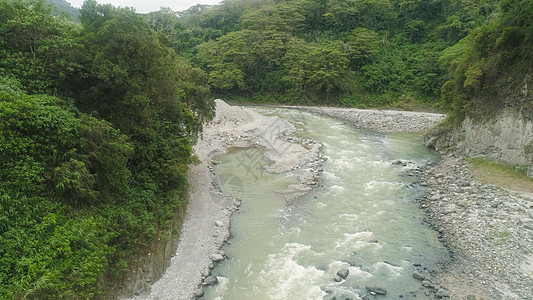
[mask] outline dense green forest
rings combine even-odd
[[[219,6],[209,7],[198,5],[178,14],[179,18],[174,17],[171,11],[163,10],[149,15],[151,24],[168,37],[170,45],[208,73],[210,84],[215,95],[228,99],[243,99],[249,102],[303,103],[365,107],[394,107],[409,109],[413,106],[430,106],[445,110],[463,106],[458,99],[467,99],[475,90],[474,84],[491,86],[491,76],[501,67],[520,66],[521,72],[531,67],[531,35],[532,1],[464,0],[262,0],[225,0]]]
[[[54,1],[54,9],[43,0],[0,0],[0,299],[92,298],[102,296],[104,281],[122,278],[132,259],[142,254],[169,224],[175,214],[184,208],[187,188],[186,173],[189,164],[195,162],[192,147],[205,122],[213,116],[213,97],[259,103],[296,103],[366,107],[399,107],[426,106],[450,111],[457,117],[472,107],[485,107],[481,95],[499,95],[509,89],[493,87],[514,87],[532,70],[533,5],[531,0],[228,0],[216,6],[197,5],[183,12],[174,12],[168,9],[141,15],[130,9],[98,4],[93,0],[87,0],[80,11],[61,12],[64,1]]]
[[[180,18],[166,32],[173,47],[178,50],[187,52],[191,60],[208,72],[210,84],[215,94],[228,98],[242,98],[260,101],[299,103],[305,102],[319,104],[373,107],[388,105],[408,107],[410,103],[425,103],[431,106],[441,105],[441,87],[445,80],[448,69],[447,62],[441,59],[445,50],[454,45],[476,28],[497,18],[500,12],[497,0],[474,1],[470,0],[416,0],[412,1],[398,0],[293,0],[279,1],[275,0],[257,1],[234,0],[223,1],[221,5],[209,8],[197,6],[179,14]],[[165,11],[152,14],[153,20],[165,19]]]
[[[142,254],[154,239],[162,238],[161,229],[167,228],[176,212],[184,209],[187,187],[186,172],[189,164],[193,162],[192,148],[204,121],[212,116],[213,104],[205,72],[192,66],[164,43],[165,39],[151,28],[146,20],[134,11],[86,1],[80,12],[80,23],[74,22],[64,16],[54,17],[50,8],[42,1],[0,0],[0,299],[73,299],[92,298],[101,294],[105,282],[121,279],[132,260]]]

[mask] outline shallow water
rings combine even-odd
[[[417,207],[415,200],[425,190],[409,184],[415,179],[407,175],[407,171],[436,159],[435,154],[423,146],[419,136],[412,134],[381,135],[359,130],[340,121],[295,110],[275,109],[267,113],[292,121],[301,131],[296,135],[325,143],[324,154],[328,159],[323,165],[322,184],[310,194],[290,205],[276,191],[296,182],[298,173],[270,174],[262,171],[266,161],[262,158],[260,148],[236,149],[218,159],[222,161],[215,169],[225,193],[233,194],[242,200],[241,210],[233,216],[231,229],[233,237],[223,249],[229,258],[212,270],[220,284],[205,289],[204,299],[320,299],[333,297],[358,299],[365,294],[365,286],[374,285],[386,288],[389,294],[379,299],[409,298],[411,292],[420,288],[420,282],[412,277],[415,263],[430,269],[447,255],[445,248],[438,241],[437,234],[422,223],[423,213]],[[350,273],[346,280],[337,283],[333,279],[337,271],[347,267]],[[411,161],[407,166],[391,164],[398,159]]]

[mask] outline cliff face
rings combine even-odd
[[[505,98],[497,101],[493,99],[489,101],[478,100],[473,102],[472,106],[461,121],[454,126],[439,126],[426,135],[425,144],[443,153],[454,153],[466,157],[483,157],[498,161],[502,161],[526,172],[529,176],[533,177],[533,100],[532,89],[528,87],[528,80],[524,80],[524,82]]]
[[[129,266],[122,280],[118,281],[111,281],[103,282],[104,294],[100,297],[96,297],[96,299],[130,299],[136,296],[149,292],[153,283],[161,277],[169,266],[171,258],[175,255],[177,246],[179,239],[181,227],[183,223],[185,214],[183,210],[179,210],[175,214],[171,224],[169,228],[161,231],[157,240],[152,241],[149,246],[146,253],[140,257],[136,258],[132,258],[129,262]]]

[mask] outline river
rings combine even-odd
[[[436,154],[424,147],[419,136],[415,134],[396,134],[384,135],[361,130],[337,120],[291,109],[272,109],[265,113],[279,116],[295,124],[300,129],[296,136],[322,142],[324,146],[324,155],[327,159],[322,166],[320,185],[309,194],[288,205],[283,196],[276,192],[297,181],[298,171],[281,174],[271,174],[264,171],[261,158],[250,154],[250,149],[234,148],[227,154],[216,158],[222,162],[215,167],[225,193],[233,194],[243,201],[240,210],[233,215],[231,227],[232,237],[223,250],[228,257],[211,271],[218,277],[219,284],[205,288],[204,299],[332,299],[359,299],[368,293],[366,286],[378,286],[387,289],[387,295],[382,299],[409,299],[420,287],[420,281],[412,277],[415,269],[422,273],[447,257],[447,251],[438,240],[438,235],[423,222],[423,212],[418,209],[415,199],[424,192],[424,188],[413,184],[415,178],[408,175],[409,171],[437,159]],[[345,280],[335,281],[336,272],[348,268],[349,274]],[[401,159],[405,164],[392,164]]]

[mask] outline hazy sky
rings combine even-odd
[[[97,2],[102,4],[107,3],[111,4],[115,6],[128,7],[134,7],[138,13],[145,13],[154,11],[158,11],[160,7],[169,7],[175,11],[182,11],[188,8],[197,4],[208,4],[210,5],[219,3],[222,0],[96,0]],[[84,0],[66,0],[73,6],[78,8],[82,6]]]

